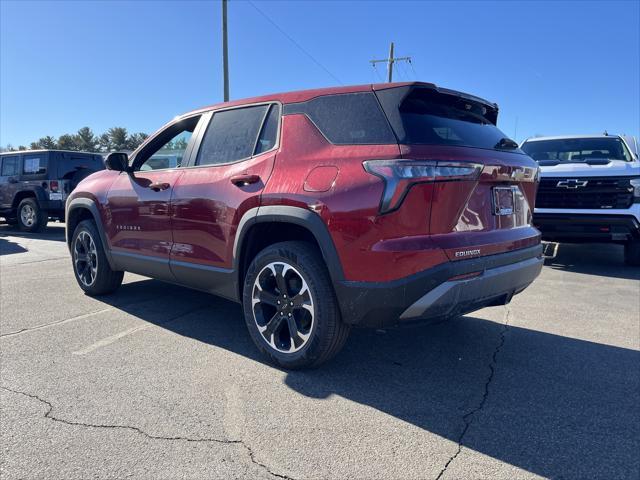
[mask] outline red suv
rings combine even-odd
[[[80,183],[67,201],[67,239],[78,284],[90,296],[114,292],[128,271],[210,292],[242,303],[247,326],[256,346],[278,364],[288,368],[318,365],[336,354],[345,342],[352,324],[378,328],[420,320],[456,316],[487,306],[506,304],[536,278],[542,267],[540,234],[531,224],[538,174],[537,165],[496,127],[498,106],[477,97],[425,83],[399,83],[335,88],[279,94],[221,104],[185,114],[165,125],[130,156],[115,152],[106,159],[107,170],[92,175]]]

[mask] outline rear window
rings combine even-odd
[[[225,110],[214,113],[203,139],[198,156],[197,165],[210,165],[232,163],[252,156],[261,127],[269,106],[265,105],[254,106]]]
[[[23,162],[23,173],[28,175],[33,174],[42,174],[46,172],[46,160],[43,155],[25,155]]]
[[[496,109],[478,101],[451,93],[446,93],[430,88],[419,88],[404,87],[383,90],[376,92],[398,139],[401,144],[453,145],[492,149],[497,148],[501,140],[507,138],[505,134],[495,126],[497,115]],[[520,151],[514,148],[512,143],[511,150]]]
[[[521,149],[537,161],[576,162],[587,162],[591,160],[615,160],[632,161],[632,157],[623,143],[619,138],[613,137],[607,138],[583,138],[530,141],[523,144]]]
[[[70,153],[60,153],[55,156],[57,167],[57,178],[62,179],[69,179],[79,170],[88,170],[92,172],[104,169],[104,164],[100,155],[81,155]]]
[[[321,96],[305,102],[296,103],[285,105],[284,114],[305,114],[316,126],[329,142],[339,145],[380,144],[394,144],[396,140],[375,96],[371,91],[362,93],[342,94]]]

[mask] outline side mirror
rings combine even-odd
[[[128,162],[129,162],[127,153],[121,152],[111,152],[105,159],[105,165],[108,170],[123,171],[128,171]]]

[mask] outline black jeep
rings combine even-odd
[[[0,217],[4,217],[8,224],[17,224],[21,230],[33,232],[43,229],[50,218],[64,221],[65,203],[67,197],[79,182],[92,173],[104,169],[103,157],[99,154],[71,151],[49,150],[32,150],[30,151],[6,152],[0,154]]]

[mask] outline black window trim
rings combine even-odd
[[[398,140],[394,130],[374,90],[364,90],[360,91],[339,93],[332,93],[316,96],[304,101],[298,102],[287,103],[280,116],[289,115],[295,115],[299,114],[303,115],[308,119],[327,142],[332,145],[339,146],[361,146],[384,145],[389,145],[398,144]],[[336,143],[331,141],[306,111],[305,106],[310,103],[320,98],[327,97],[354,95],[360,94],[372,94],[385,121],[394,139],[394,143]]]
[[[192,158],[190,160],[190,164],[186,168],[206,168],[227,166],[247,161],[252,159],[272,152],[280,147],[281,131],[283,112],[283,104],[279,101],[273,100],[225,107],[209,111],[210,117],[203,128],[199,136],[198,141],[193,150]],[[262,106],[268,106],[263,116],[254,144],[251,156],[229,162],[212,164],[203,164],[205,165],[196,164],[201,145],[205,135],[212,120],[216,113],[230,110],[234,110],[251,107]],[[266,151],[256,154],[255,152],[260,134],[263,128],[271,106],[276,104],[280,107],[279,111],[278,122],[276,133],[276,140],[273,147]]]

